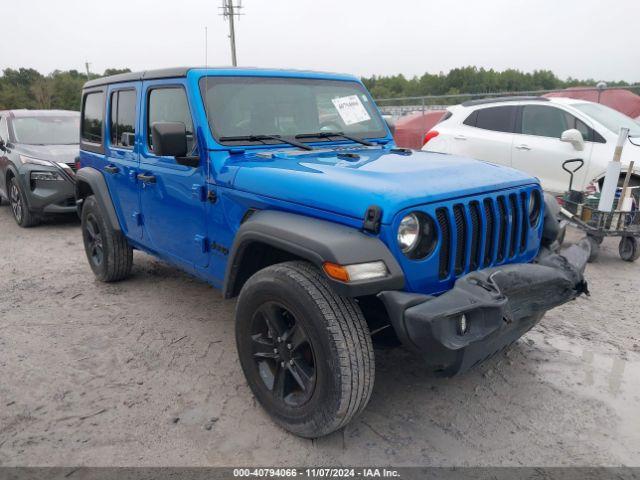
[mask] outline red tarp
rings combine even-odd
[[[399,147],[415,149],[421,149],[423,145],[423,140],[425,135],[442,117],[447,112],[444,110],[427,110],[423,113],[421,112],[408,115],[399,118],[395,124],[394,140]]]
[[[634,119],[640,118],[640,96],[628,90],[620,89],[612,89],[610,90],[603,90],[600,95],[599,103],[610,107]],[[576,88],[569,88],[563,91],[550,93],[543,95],[546,97],[564,97],[587,100],[593,102],[598,103],[598,90],[575,87]]]

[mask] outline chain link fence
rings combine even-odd
[[[420,112],[425,113],[435,110],[443,110],[450,106],[459,104],[469,100],[500,97],[517,96],[539,96],[551,93],[592,92],[593,98],[588,100],[600,102],[605,92],[612,90],[627,90],[640,96],[640,84],[622,87],[618,86],[574,87],[562,89],[546,90],[515,91],[501,92],[468,93],[445,95],[435,95],[374,99],[382,113],[397,119],[408,114]]]

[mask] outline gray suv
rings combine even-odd
[[[74,111],[54,110],[9,110],[0,112],[0,203],[6,198],[11,205],[12,213],[18,225],[26,228],[37,224],[41,217],[48,214],[76,213],[74,194],[76,162],[79,154],[79,113]]]

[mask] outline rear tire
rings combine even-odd
[[[85,250],[90,265],[94,273],[99,280],[105,282],[112,282],[121,280],[129,276],[133,262],[133,249],[128,243],[122,232],[114,230],[107,221],[93,195],[85,199],[82,210],[81,221],[81,226]]]
[[[31,212],[29,210],[28,204],[26,200],[26,197],[16,177],[12,177],[9,182],[8,195],[9,193],[9,201],[14,219],[19,226],[23,228],[31,228],[39,223],[38,217]]]
[[[236,309],[236,342],[241,365],[248,383],[256,398],[274,421],[287,430],[302,437],[313,438],[323,436],[343,427],[367,405],[372,391],[375,373],[374,354],[369,330],[358,304],[352,299],[339,296],[332,289],[322,273],[306,262],[293,261],[267,267],[253,275],[242,288]]]
[[[624,236],[620,238],[619,247],[619,254],[622,260],[630,262],[635,262],[640,256],[640,246],[636,237]]]

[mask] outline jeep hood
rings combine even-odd
[[[383,209],[383,223],[389,223],[398,211],[408,207],[504,189],[538,182],[537,180],[517,170],[467,158],[430,152],[416,151],[406,154],[380,147],[351,148],[304,151],[292,149],[257,153],[238,154],[231,156],[225,166],[234,171],[232,183],[234,188],[252,193],[295,203],[356,218],[363,218],[367,208],[373,204]]]

